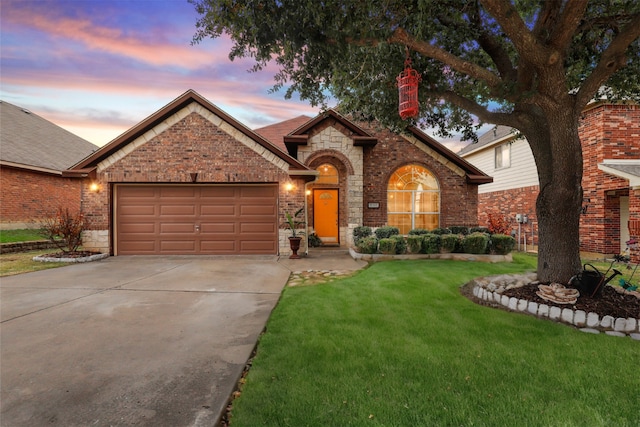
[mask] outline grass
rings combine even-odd
[[[49,262],[39,262],[31,260],[35,256],[53,252],[51,248],[47,250],[33,251],[28,252],[4,254],[0,255],[0,277],[48,269],[55,268],[67,265],[69,263]]]
[[[231,426],[399,426],[438,425],[487,426],[517,425],[538,426],[637,426],[640,422],[638,407],[640,381],[635,367],[640,356],[640,345],[631,339],[587,334],[557,323],[477,305],[460,295],[459,287],[474,277],[535,269],[536,257],[514,254],[514,263],[492,264],[438,260],[380,262],[352,277],[317,286],[286,288],[269,321],[241,394],[233,403]]]
[[[41,240],[47,240],[40,234],[38,229],[17,229],[15,230],[0,230],[0,243],[10,243],[30,241]]]

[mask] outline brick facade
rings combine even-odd
[[[68,208],[72,212],[78,212],[80,208],[81,183],[79,179],[69,178],[64,178],[58,175],[35,172],[29,170],[6,167],[0,167],[0,216],[1,220],[0,225],[3,229],[28,228],[35,228],[43,218],[53,215],[60,208]]]
[[[445,227],[457,225],[466,226],[474,226],[478,224],[477,209],[478,198],[477,185],[467,183],[464,173],[456,167],[441,159],[436,153],[432,153],[422,144],[387,130],[379,130],[375,133],[378,137],[378,143],[373,147],[365,147],[364,152],[364,172],[363,176],[364,188],[364,206],[363,225],[374,227],[385,225],[387,221],[387,184],[392,174],[399,168],[406,165],[415,164],[422,166],[431,171],[437,179],[440,187],[440,226]],[[367,208],[369,202],[375,202],[380,204],[380,208],[376,209]]]
[[[96,180],[100,188],[100,192],[92,192],[89,187],[90,182],[86,180],[83,187],[83,209],[90,221],[91,227],[85,235],[85,245],[93,249],[113,253],[113,242],[109,232],[112,228],[112,207],[113,185],[117,183],[192,183],[191,173],[197,173],[197,183],[227,184],[232,183],[280,183],[279,216],[282,229],[285,222],[285,212],[293,212],[304,205],[304,181],[290,178],[287,172],[215,125],[198,113],[192,112],[116,161],[103,161],[99,166]],[[289,246],[283,229],[280,240],[281,251],[287,251]],[[285,183],[293,184],[293,190],[285,189]]]

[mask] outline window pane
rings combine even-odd
[[[415,228],[423,228],[428,230],[432,230],[439,227],[439,215],[435,214],[415,214]]]
[[[414,212],[419,213],[439,213],[439,196],[437,192],[415,192],[415,203]]]
[[[390,214],[388,217],[388,225],[393,226],[398,228],[401,234],[407,234],[412,229],[411,222],[411,214]]]
[[[315,182],[317,183],[330,184],[339,184],[339,175],[337,169],[333,165],[327,164],[321,164],[316,170],[320,172],[319,176]]]
[[[388,191],[388,212],[412,212],[411,199],[411,192],[397,191]]]

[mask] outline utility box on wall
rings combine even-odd
[[[524,224],[528,223],[528,216],[525,214],[516,214],[516,222],[520,224]]]

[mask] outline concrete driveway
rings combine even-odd
[[[170,257],[112,257],[102,261],[75,265],[0,279],[1,318],[0,401],[0,426],[58,426],[213,426],[226,403],[291,272],[274,257]]]

